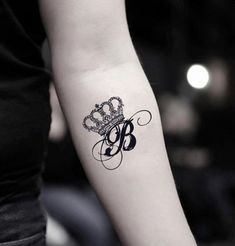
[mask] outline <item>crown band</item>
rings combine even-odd
[[[124,116],[122,115],[120,115],[114,119],[102,128],[101,129],[99,132],[100,135],[104,135],[108,132],[116,125],[122,122],[123,122],[124,118]]]

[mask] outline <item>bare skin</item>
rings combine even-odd
[[[131,41],[126,21],[124,0],[95,0],[91,1],[77,0],[40,0],[41,11],[47,32],[52,52],[53,69],[56,89],[73,137],[76,148],[87,174],[101,201],[108,212],[119,235],[124,245],[137,246],[166,246],[171,245],[190,246],[196,244],[187,223],[179,201],[165,148],[157,102],[147,79],[139,62]],[[126,132],[122,134],[126,141],[121,146],[123,157],[121,165],[113,170],[106,169],[100,161],[96,160],[92,154],[92,149],[96,143],[106,136],[108,131],[103,135],[87,130],[84,126],[84,118],[91,113],[95,106],[110,99],[112,97],[119,97],[123,102],[123,113],[126,120],[140,110],[148,110],[151,114],[151,120],[145,126],[138,126],[136,119],[132,121],[134,128],[132,132],[130,124],[125,128]],[[132,142],[132,146],[125,150],[131,142],[130,132],[135,137],[136,143]],[[141,120],[148,122],[148,114],[142,114]],[[119,121],[120,129],[124,129]],[[115,135],[115,129],[111,133]],[[117,141],[117,145],[121,142]]]

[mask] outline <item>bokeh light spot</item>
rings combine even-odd
[[[187,72],[187,80],[191,87],[198,89],[202,89],[206,87],[208,85],[209,81],[209,73],[206,67],[198,64],[195,64],[190,67]]]

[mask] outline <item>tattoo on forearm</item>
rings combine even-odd
[[[121,165],[123,158],[123,151],[130,151],[134,149],[136,145],[137,141],[136,137],[134,135],[134,121],[139,126],[146,126],[152,119],[152,115],[150,111],[146,110],[140,110],[133,114],[129,119],[125,119],[123,112],[123,107],[124,105],[120,97],[111,97],[109,100],[95,105],[95,109],[91,111],[90,115],[86,116],[83,121],[83,125],[85,129],[98,133],[102,138],[93,146],[92,150],[92,154],[95,160],[99,161],[106,169],[111,170],[117,169]]]

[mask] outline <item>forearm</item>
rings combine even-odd
[[[191,234],[184,217],[176,192],[165,149],[157,105],[151,89],[144,74],[137,61],[136,63],[125,63],[101,72],[96,72],[88,74],[84,77],[70,76],[62,82],[57,84],[58,89],[70,127],[77,150],[86,171],[99,196],[112,218],[120,235],[121,239],[125,241],[126,245],[185,245],[189,246],[194,244]],[[114,162],[111,160],[104,163],[104,167],[100,161],[95,160],[92,154],[92,149],[95,144],[103,138],[98,133],[92,132],[88,132],[83,126],[83,120],[85,116],[90,114],[96,103],[100,103],[114,96],[119,96],[123,101],[124,105],[123,109],[125,118],[128,119],[135,113],[140,110],[147,110],[151,112],[152,116],[151,120],[147,125],[143,126],[138,125],[135,118],[133,123],[134,127],[133,134],[136,139],[136,145],[131,151],[122,151],[123,158],[119,167],[114,170],[107,170],[105,167],[114,167],[119,164],[119,159],[114,156]],[[137,116],[146,122],[150,119],[148,114],[144,113]]]
[[[45,7],[50,2],[49,10],[45,8],[45,20],[53,53],[53,67],[57,91],[72,134],[76,149],[88,176],[98,195],[108,212],[124,244],[132,246],[180,245],[191,246],[195,243],[187,224],[178,198],[171,172],[165,148],[157,104],[149,83],[139,63],[130,39],[124,13],[124,5],[122,0],[96,0],[96,2],[106,9],[98,13],[94,11],[94,4],[84,1],[77,1],[51,0],[41,0]],[[119,97],[123,103],[122,107],[125,118],[110,125],[103,131],[102,126],[97,126],[93,129],[97,132],[87,130],[85,126],[88,122],[84,120],[98,104],[96,109],[100,110],[100,104],[110,99],[112,97]],[[57,31],[62,24],[63,31]],[[53,12],[61,14],[53,17]],[[116,117],[117,111],[110,114]]]

